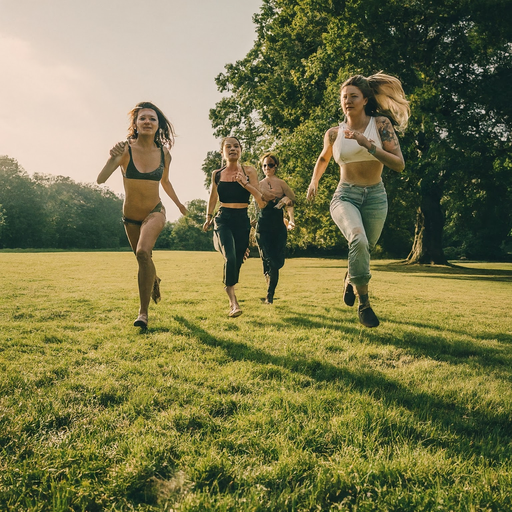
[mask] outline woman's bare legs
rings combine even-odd
[[[135,253],[139,267],[138,276],[139,298],[140,298],[139,319],[143,321],[147,324],[148,316],[148,309],[152,291],[156,277],[156,270],[152,258],[152,251],[157,239],[165,224],[165,217],[161,212],[156,212],[151,214],[146,218],[141,226],[130,224],[125,224],[125,229],[131,246]]]

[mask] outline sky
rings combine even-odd
[[[0,154],[14,158],[30,175],[37,173],[66,176],[80,183],[93,183],[109,157],[108,151],[118,141],[127,139],[128,113],[139,101],[153,101],[173,123],[177,136],[176,143],[171,152],[170,180],[181,202],[208,198],[201,167],[208,151],[219,149],[219,141],[214,138],[208,112],[221,98],[214,80],[227,64],[242,59],[252,47],[256,36],[252,16],[260,10],[262,0],[0,0]],[[181,214],[161,188],[161,197],[167,210],[167,220],[174,222]],[[119,195],[123,192],[121,172],[117,170],[104,185]]]

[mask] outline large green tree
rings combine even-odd
[[[512,200],[509,167],[502,165],[510,151],[511,106],[507,96],[511,77],[512,3],[508,0],[350,0],[263,0],[263,6],[255,18],[257,37],[253,47],[244,59],[226,66],[226,71],[216,78],[219,90],[229,94],[212,109],[210,116],[217,135],[238,134],[254,154],[270,147],[276,148],[283,158],[284,170],[300,197],[304,196],[325,130],[340,121],[339,87],[344,79],[355,73],[369,75],[380,70],[399,77],[411,102],[412,114],[408,131],[400,137],[407,168],[399,180],[389,172],[385,175],[386,185],[390,184],[391,216],[388,222],[394,229],[383,234],[382,244],[402,246],[411,242],[415,223],[415,237],[409,257],[410,262],[446,263],[442,239],[445,215],[455,213],[445,206],[452,197],[466,216],[469,208],[480,219],[473,228],[485,227],[485,218],[493,209],[475,210],[482,192],[490,205],[496,196],[502,201]],[[337,179],[336,169],[332,166],[322,181],[320,195],[313,206],[299,204],[297,215],[300,227],[294,235],[297,245],[335,247],[344,245],[340,235],[328,219],[327,206]],[[490,253],[497,254],[512,220],[508,212],[500,218],[491,217],[500,226],[487,241]],[[470,197],[460,197],[461,183]],[[398,232],[393,244],[389,242],[393,232]]]

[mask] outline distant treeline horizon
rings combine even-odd
[[[15,159],[7,156],[0,156],[0,249],[19,250],[130,250],[121,217],[123,198],[107,188],[94,184],[78,183],[67,177],[39,174],[35,174],[31,177]],[[392,206],[385,229],[374,252],[374,258],[406,259],[414,240],[415,220],[415,206],[400,200],[399,177],[389,172],[384,178]],[[346,257],[348,248],[345,240],[337,230],[331,229],[332,219],[325,217],[320,219],[302,217],[302,222],[289,234],[288,256],[305,256]],[[202,231],[207,202],[198,198],[187,203],[189,214],[173,222],[167,222],[156,244],[155,249],[201,251],[214,251],[211,230],[206,233]],[[454,215],[447,218],[444,242],[444,250],[448,259],[466,259],[510,260],[511,248],[505,239],[499,247],[482,246],[479,242],[488,228],[480,223],[464,226],[467,234],[472,228],[471,235],[461,239],[460,230],[456,229],[458,218]],[[299,220],[303,201],[298,190],[298,201],[296,208],[299,212]],[[258,255],[255,239],[251,236],[252,255]],[[256,208],[252,204],[249,209],[252,219],[258,218]],[[311,243],[312,234],[316,234],[315,243]],[[462,203],[457,208],[465,207]]]
[[[83,250],[130,249],[121,218],[123,199],[107,188],[94,184],[78,183],[67,177],[39,174],[35,174],[31,177],[16,160],[7,156],[0,156],[0,249],[40,249]],[[180,250],[213,250],[212,233],[203,233],[201,228],[206,204],[204,200],[196,199],[187,203],[189,215],[174,222],[167,222],[154,248]]]

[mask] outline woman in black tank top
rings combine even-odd
[[[223,279],[230,306],[228,317],[238,317],[242,312],[235,294],[235,286],[239,280],[240,269],[245,257],[249,245],[250,223],[247,211],[251,194],[253,195],[259,206],[263,208],[270,197],[264,198],[259,189],[257,175],[255,168],[251,166],[242,166],[239,161],[242,151],[242,147],[237,137],[225,137],[221,143],[221,153],[226,165],[212,173],[212,179],[210,196],[207,208],[206,220],[202,230],[207,231],[211,224],[214,223],[214,247],[224,256],[224,275]],[[213,213],[220,199],[220,207],[214,219]]]
[[[148,323],[148,308],[151,297],[156,304],[160,299],[159,279],[152,259],[152,251],[156,241],[165,224],[165,210],[159,196],[159,184],[183,214],[187,214],[187,209],[179,200],[169,180],[170,153],[168,148],[172,147],[174,140],[174,131],[171,124],[160,110],[150,102],[141,102],[130,112],[131,122],[128,137],[129,141],[117,144],[110,152],[111,157],[97,178],[99,184],[104,183],[118,167],[121,167],[125,192],[125,198],[123,206],[123,221],[130,244],[137,258],[139,268],[138,275],[140,305],[139,314],[133,325],[146,329]]]
[[[295,227],[293,204],[296,196],[284,180],[278,178],[276,174],[279,163],[277,156],[271,153],[266,153],[260,160],[265,177],[260,183],[260,190],[266,191],[274,196],[261,211],[256,228],[256,239],[263,265],[263,270],[268,286],[266,297],[264,300],[266,304],[272,304],[279,277],[279,270],[284,266],[287,237],[287,231]],[[283,209],[288,213],[288,221],[284,218]]]

